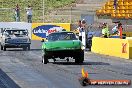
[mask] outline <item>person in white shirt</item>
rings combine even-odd
[[[78,21],[78,26],[77,30],[79,31],[79,40],[82,41],[82,29],[81,20]]]
[[[28,8],[26,8],[27,17],[28,23],[32,23],[32,9],[30,5],[28,5]]]
[[[118,34],[118,23],[114,23],[116,24],[112,29],[113,34]]]

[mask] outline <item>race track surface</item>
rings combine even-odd
[[[85,52],[85,60],[83,64],[76,64],[75,65],[74,60],[70,59],[70,63],[65,60],[58,60],[55,62],[52,61],[54,60],[50,60],[50,63],[46,64],[42,64],[41,61],[41,54],[42,56],[41,49],[41,44],[43,44],[39,41],[32,41],[31,50],[29,51],[22,51],[22,49],[7,49],[7,51],[0,51],[0,88],[83,88],[79,83],[78,80],[80,76],[81,78],[81,70],[83,66],[86,72],[87,71],[88,71],[90,80],[91,79],[128,79],[132,80],[132,60],[127,60],[120,58],[111,57],[92,53],[88,51]],[[102,85],[104,86],[94,85],[90,85],[85,87],[84,88],[132,88],[132,86],[110,86]]]

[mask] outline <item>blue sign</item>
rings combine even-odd
[[[40,26],[39,26],[33,29],[33,31],[32,31],[34,35],[35,35],[42,38],[46,38],[50,33],[62,31],[64,28],[63,28],[59,26],[53,25],[42,25]]]

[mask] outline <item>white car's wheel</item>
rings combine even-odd
[[[1,50],[3,50],[3,46],[1,44]]]
[[[3,50],[6,51],[6,47],[4,46],[3,45]]]
[[[30,50],[30,45],[29,46],[28,44],[27,49]]]
[[[23,51],[26,51],[27,49],[28,48],[24,46],[23,49]]]

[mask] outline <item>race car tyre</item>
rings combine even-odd
[[[27,49],[30,50],[30,45],[29,46],[28,44]]]
[[[23,49],[25,52],[27,49],[27,47],[24,46]]]
[[[83,63],[84,59],[84,51],[81,51],[79,55],[75,58],[75,63]]]
[[[3,50],[6,51],[6,47],[4,46],[3,45]]]
[[[3,46],[1,44],[1,50],[3,50]]]
[[[75,60],[75,63],[79,63],[79,59],[77,57]]]
[[[47,64],[48,63],[48,59],[46,55],[44,55],[44,64]]]
[[[42,63],[44,63],[44,56],[42,56]]]

